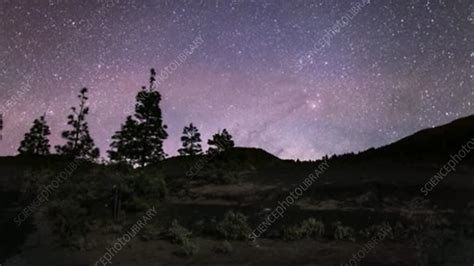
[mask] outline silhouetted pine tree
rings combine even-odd
[[[179,149],[178,151],[180,155],[195,155],[202,154],[202,150],[200,142],[201,142],[200,134],[197,128],[191,123],[188,127],[184,127],[183,131],[183,135],[181,138],[183,148]]]
[[[213,138],[208,140],[208,145],[210,146],[207,152],[210,154],[217,152],[221,152],[229,149],[234,147],[234,141],[232,140],[232,136],[228,133],[226,129],[224,129],[221,134],[219,131],[218,133],[213,135]]]
[[[131,165],[135,165],[139,163],[140,155],[138,148],[139,148],[139,135],[137,123],[131,116],[127,116],[125,124],[121,125],[121,130],[116,132],[112,137],[112,143],[110,144],[111,150],[108,151],[111,161],[116,162],[123,162],[127,163]]]
[[[25,134],[24,141],[23,139],[18,150],[21,155],[46,155],[50,154],[50,146],[48,137],[50,134],[50,129],[45,119],[44,115],[39,118],[40,119],[35,119],[32,127],[29,132]]]
[[[85,119],[90,109],[85,105],[88,99],[87,95],[87,88],[83,88],[78,96],[80,103],[78,108],[74,107],[71,108],[72,112],[68,117],[68,123],[66,123],[72,127],[72,130],[67,130],[62,132],[62,137],[67,140],[66,144],[63,146],[56,146],[56,149],[59,154],[75,156],[73,157],[77,158],[91,160],[99,158],[100,153],[99,149],[95,146],[94,142],[89,133],[88,125]]]
[[[148,88],[142,87],[141,91],[136,96],[135,113],[133,118],[127,118],[125,132],[122,132],[124,128],[115,134],[115,138],[111,145],[111,151],[110,156],[114,156],[113,161],[118,159],[142,166],[162,160],[166,155],[163,150],[163,142],[168,136],[166,129],[166,125],[163,125],[161,110],[159,106],[161,99],[161,94],[155,89],[156,74],[155,70],[151,68],[151,75]]]

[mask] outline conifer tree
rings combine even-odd
[[[67,141],[65,145],[56,147],[58,154],[67,155],[82,159],[91,160],[97,159],[101,153],[95,145],[93,140],[90,135],[88,125],[86,121],[86,117],[89,113],[89,109],[86,104],[88,99],[87,94],[87,88],[83,88],[78,96],[80,103],[78,108],[74,107],[71,108],[72,112],[68,117],[68,125],[73,128],[62,132],[62,137]]]
[[[234,141],[232,140],[232,136],[230,135],[226,129],[224,129],[221,134],[220,132],[219,132],[213,135],[212,139],[209,139],[208,142],[209,147],[208,152],[209,154],[218,153],[222,152],[234,147]]]
[[[35,119],[32,127],[29,132],[25,134],[24,141],[23,139],[18,150],[21,155],[50,155],[50,150],[49,152],[50,146],[48,137],[50,134],[50,129],[45,119],[44,115],[39,118],[40,119]]]
[[[139,133],[138,130],[137,123],[131,116],[127,116],[125,124],[121,125],[121,130],[116,132],[112,137],[111,150],[108,151],[111,161],[116,162],[123,162],[131,165],[135,165],[139,163],[138,141],[138,137]]]
[[[200,134],[197,128],[191,122],[191,124],[183,129],[183,135],[181,138],[183,148],[182,148],[178,150],[179,154],[184,156],[189,155],[195,155],[202,154],[202,150],[200,142],[201,142]]]
[[[111,160],[115,160],[119,157],[121,161],[125,161],[142,166],[157,162],[165,158],[166,155],[163,150],[163,142],[168,136],[166,130],[167,126],[163,124],[162,117],[162,113],[159,105],[161,100],[161,95],[156,89],[156,73],[154,69],[151,69],[151,75],[148,88],[142,87],[141,91],[136,96],[135,113],[133,117],[127,118],[127,122],[122,127],[121,131],[116,132],[114,140],[111,145],[111,150],[109,153]]]

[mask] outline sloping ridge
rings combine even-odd
[[[225,151],[216,155],[206,155],[184,156],[177,156],[168,158],[157,164],[148,166],[152,168],[158,167],[166,174],[181,174],[192,168],[196,169],[197,168],[201,169],[210,163],[221,160],[232,161],[241,165],[243,169],[251,165],[258,167],[282,161],[277,157],[260,148],[236,147],[226,151]]]
[[[262,162],[267,163],[273,161],[279,161],[280,159],[274,155],[260,148],[242,147],[237,147],[225,152],[223,155],[226,156],[239,158],[254,161],[257,163]]]
[[[404,138],[394,143],[375,149],[370,149],[361,153],[361,157],[387,157],[394,158],[398,157],[407,158],[428,159],[444,157],[450,154],[456,153],[471,140],[474,142],[474,115],[472,115],[467,117],[461,118],[444,125],[432,128],[422,130],[410,136]]]

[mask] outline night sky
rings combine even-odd
[[[473,113],[474,6],[470,0],[373,0],[358,10],[352,7],[363,1],[269,0],[183,0],[179,1],[121,0],[0,0],[0,98],[4,119],[3,139],[0,143],[0,155],[15,155],[23,135],[31,126],[34,119],[45,113],[52,132],[50,137],[52,145],[63,143],[59,134],[66,126],[66,118],[72,105],[77,105],[77,93],[83,87],[89,88],[91,112],[88,118],[92,136],[104,157],[112,135],[133,111],[136,92],[148,82],[150,68],[154,67],[159,74],[168,66],[201,35],[203,41],[157,88],[163,96],[161,106],[170,137],[165,141],[165,152],[175,156],[183,127],[191,122],[198,126],[204,142],[220,129],[227,128],[234,137],[237,146],[260,147],[282,158],[318,159],[321,155],[363,150],[370,147],[384,145],[427,127],[436,126]],[[349,13],[350,19],[341,25],[341,18]],[[329,42],[319,46],[324,35]]]

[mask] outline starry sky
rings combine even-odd
[[[165,152],[176,156],[183,127],[191,122],[198,126],[204,142],[220,129],[227,128],[233,136],[238,146],[260,147],[282,158],[317,159],[324,155],[358,151],[390,143],[423,128],[436,126],[473,113],[474,5],[468,0],[373,0],[351,13],[360,1],[277,0],[0,0],[0,103],[3,108],[4,126],[0,143],[0,155],[13,155],[34,119],[45,113],[52,132],[50,138],[52,145],[63,143],[59,133],[66,128],[66,118],[70,107],[77,104],[76,94],[83,87],[89,88],[91,112],[88,119],[93,137],[104,157],[112,135],[133,111],[135,94],[148,82],[150,68],[155,68],[158,74],[167,67],[169,74],[157,87],[163,97],[161,106],[170,137],[165,141]],[[170,63],[191,46],[194,52],[173,70],[169,71]],[[331,31],[330,40],[323,46],[316,45]],[[349,13],[351,19],[341,26],[341,18]],[[197,46],[192,44],[200,35],[203,42]]]

